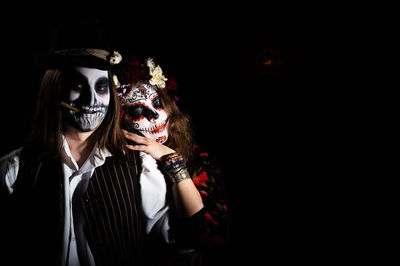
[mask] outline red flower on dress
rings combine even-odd
[[[207,221],[213,223],[214,225],[218,225],[218,224],[208,212],[207,212],[205,213],[204,214],[204,215]]]
[[[199,175],[195,176],[192,180],[195,185],[198,186],[202,186],[207,187],[207,186],[206,182],[208,181],[208,177],[205,171],[202,171]]]
[[[208,195],[208,193],[207,192],[203,190],[199,190],[200,195],[203,197],[207,197]]]

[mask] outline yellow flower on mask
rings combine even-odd
[[[152,58],[149,58],[145,61],[147,61],[147,66],[149,67],[150,73],[150,74],[152,77],[149,82],[152,85],[162,89],[165,88],[166,84],[165,81],[167,81],[167,78],[163,76],[163,73],[161,68],[158,64],[156,67]]]

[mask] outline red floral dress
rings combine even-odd
[[[190,239],[192,245],[199,246],[210,245],[215,246],[219,246],[228,242],[229,236],[229,220],[228,209],[226,201],[226,193],[222,178],[221,170],[218,163],[210,157],[208,153],[204,152],[200,147],[194,145],[195,153],[195,160],[197,163],[195,170],[191,173],[192,179],[202,198],[204,205],[203,209],[190,218],[186,219],[183,223],[179,225],[182,237],[187,244],[188,239]]]

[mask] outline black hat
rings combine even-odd
[[[67,23],[58,28],[54,33],[50,48],[49,60],[47,60],[46,68],[62,68],[68,66],[80,66],[91,67],[106,70],[111,69],[114,65],[119,63],[122,59],[121,55],[117,52],[110,52],[105,33],[101,27],[99,22],[94,20],[80,20]]]

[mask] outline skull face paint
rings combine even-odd
[[[130,96],[122,107],[124,112],[123,118],[123,124],[131,131],[138,131],[144,136],[160,143],[165,143],[168,137],[167,126],[168,115],[163,108],[159,95],[156,90],[150,84],[143,84],[132,89]]]
[[[69,124],[80,131],[85,132],[93,131],[98,128],[104,119],[107,112],[110,100],[110,96],[108,72],[106,71],[93,68],[79,67],[75,67],[71,71],[67,71],[64,77],[61,100],[72,108],[63,108],[63,114]]]

